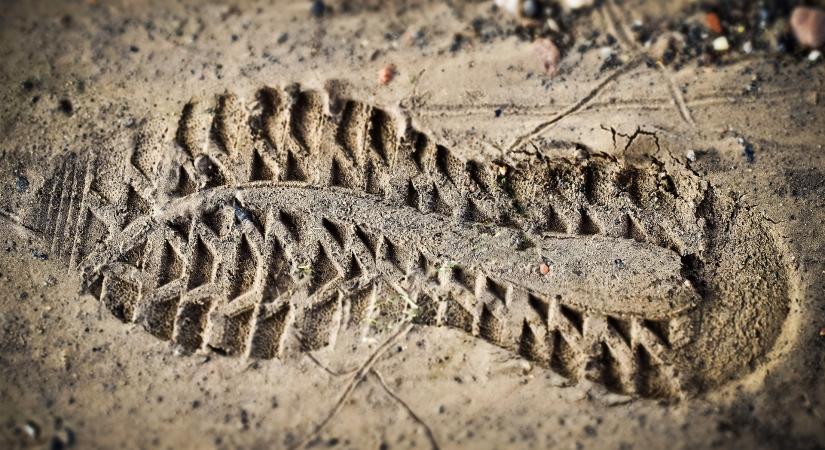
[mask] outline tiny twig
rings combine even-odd
[[[345,387],[339,398],[325,418],[315,427],[313,431],[297,444],[290,447],[292,449],[296,449],[304,447],[317,437],[320,433],[341,409],[359,383],[366,377],[373,365],[382,354],[386,352],[393,343],[412,329],[413,324],[408,324],[401,328],[391,336],[369,356],[365,362],[360,367],[351,380]]]
[[[373,376],[375,376],[381,386],[389,396],[402,406],[415,421],[424,428],[433,449],[434,450],[439,450],[440,448],[436,440],[433,432],[429,425],[420,418],[405,401],[398,396],[386,383],[382,375],[375,369],[371,367],[370,372]]]
[[[310,352],[305,353],[313,363],[320,368],[330,375],[335,377],[339,377],[353,374],[353,373],[357,372],[357,368],[350,369],[346,369],[342,371],[336,371],[330,368],[324,364],[319,360]]]
[[[636,68],[641,62],[642,58],[636,58],[625,65],[601,81],[596,87],[574,104],[547,121],[540,124],[530,132],[517,138],[509,148],[507,152],[512,152],[533,139],[540,135],[549,128],[566,117],[575,113],[582,109],[586,106],[611,83],[624,74]]]
[[[695,126],[695,122],[692,117],[692,115],[683,95],[676,82],[666,67],[661,62],[657,62],[657,66],[669,85],[669,89],[672,97],[679,111],[682,118],[691,126]]]
[[[632,31],[627,25],[618,7],[613,0],[608,0],[602,8],[603,15],[609,27],[615,34],[622,48],[638,57],[645,57],[645,52],[632,38]],[[668,90],[682,119],[690,126],[695,126],[695,122],[688,106],[671,72],[661,62],[657,62],[656,68],[668,84]]]

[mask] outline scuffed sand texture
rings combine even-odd
[[[673,64],[656,60],[656,44],[697,8],[689,3],[616,2],[560,13],[558,30],[549,32],[565,55],[550,74],[517,19],[491,8],[493,2],[328,2],[322,11],[307,2],[241,2],[232,6],[158,2],[11,2],[0,16],[2,116],[0,223],[4,236],[0,275],[0,448],[817,448],[824,445],[825,253],[821,231],[825,193],[821,67],[797,50],[784,54],[768,50],[710,58],[683,49]]]

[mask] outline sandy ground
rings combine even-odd
[[[656,68],[640,62],[640,48],[621,40],[612,45],[625,63],[603,70],[602,43],[566,55],[555,78],[546,75],[532,47],[507,31],[485,40],[472,32],[474,18],[507,21],[486,2],[355,2],[320,19],[310,18],[306,1],[234,2],[230,5],[191,2],[8,1],[0,13],[0,163],[3,246],[0,273],[0,448],[286,448],[301,445],[322,448],[820,448],[825,446],[825,337],[825,246],[823,236],[825,181],[823,66],[785,56],[752,54],[710,67]],[[775,342],[730,380],[681,399],[652,399],[607,391],[588,381],[575,382],[516,354],[450,328],[414,325],[381,334],[371,346],[336,346],[269,360],[225,357],[205,350],[188,356],[136,325],[119,321],[95,297],[81,291],[82,277],[58,258],[50,257],[25,228],[34,192],[48,180],[55,160],[68,153],[104,155],[130,146],[128,136],[147,122],[164,124],[173,135],[186,102],[230,91],[248,99],[263,86],[282,86],[295,82],[309,89],[333,88],[350,98],[410,117],[415,127],[462,158],[518,162],[537,156],[570,157],[584,150],[621,157],[639,135],[648,141],[647,152],[691,171],[759,223],[774,244],[770,251],[787,275],[783,315],[753,316],[747,321],[723,324],[730,333],[750,336],[749,330],[778,329]],[[576,43],[642,16],[649,22],[673,13],[678,5],[608,3],[579,18],[572,32]],[[376,73],[391,62],[400,72],[389,86],[378,85]],[[703,352],[709,366],[730,354]],[[736,277],[738,272],[727,267],[719,277]],[[736,236],[746,248],[749,236]]]

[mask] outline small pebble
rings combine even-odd
[[[726,37],[722,36],[715,39],[712,43],[713,49],[718,52],[725,52],[729,50],[730,46],[729,42]]]
[[[706,14],[706,23],[710,31],[715,34],[721,34],[723,30],[719,17],[716,13],[710,12]]]
[[[525,17],[532,18],[538,16],[540,8],[536,0],[525,0],[522,5],[522,12]]]
[[[743,150],[743,154],[748,162],[750,163],[754,163],[755,161],[755,153],[753,145],[749,143],[745,143],[744,146]]]
[[[67,427],[63,427],[62,429],[57,432],[58,436],[61,441],[65,444],[67,448],[72,448],[76,443],[76,439],[75,432],[71,429]]]
[[[27,191],[29,187],[29,183],[28,179],[24,176],[20,175],[18,175],[15,182],[15,187],[18,192],[22,193]]]
[[[696,154],[694,150],[688,150],[685,155],[689,162],[694,162],[696,161]]]
[[[821,337],[825,337],[825,327],[822,327],[821,329],[820,327],[819,334]]]
[[[564,0],[564,6],[569,9],[574,10],[582,8],[591,6],[594,4],[594,0]]]
[[[534,49],[546,73],[551,76],[557,75],[558,70],[558,64],[561,58],[561,54],[557,46],[549,39],[545,38],[535,40],[534,45]]]
[[[61,99],[58,104],[58,107],[60,111],[69,116],[73,115],[74,111],[74,107],[71,101],[67,99]]]
[[[239,204],[234,204],[234,212],[236,220],[240,223],[247,221],[253,222],[253,217],[251,212]]]
[[[37,439],[40,434],[40,430],[39,426],[35,423],[31,421],[28,421],[24,424],[23,429],[24,433],[31,439]]]
[[[746,41],[743,45],[742,49],[744,53],[749,54],[751,54],[752,53],[754,49],[753,45],[751,41]]]
[[[791,16],[791,27],[798,42],[803,46],[811,48],[818,48],[825,44],[825,11],[820,9],[800,6],[794,9]]]
[[[822,54],[819,50],[814,50],[808,55],[808,59],[810,62],[814,62],[818,61],[821,58]]]
[[[62,450],[66,448],[67,447],[66,443],[56,436],[54,436],[50,441],[49,446],[49,450]]]
[[[495,5],[507,12],[514,15],[518,15],[518,8],[519,0],[495,0]]]
[[[549,266],[545,263],[541,263],[539,267],[539,272],[543,275],[547,275],[549,274],[551,270]]]
[[[378,80],[379,84],[384,85],[388,85],[394,79],[397,74],[397,67],[393,64],[388,64],[379,70],[378,75]]]
[[[453,37],[452,43],[450,44],[449,51],[453,53],[454,53],[460,50],[464,42],[464,36],[460,33],[456,33]]]
[[[310,14],[315,17],[319,17],[323,16],[326,11],[326,7],[325,3],[321,0],[314,0],[310,8]]]

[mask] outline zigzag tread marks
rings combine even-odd
[[[83,202],[85,183],[85,165],[80,160],[74,168],[69,197],[64,214],[63,229],[62,236],[56,232],[53,247],[53,252],[65,260],[71,261],[71,257],[74,252],[75,238],[77,231],[77,222],[79,213]]]
[[[317,151],[319,140],[319,133],[323,125],[325,104],[320,92],[297,90],[292,95],[292,101],[289,120],[289,128],[290,134],[302,154],[311,153]]]
[[[290,325],[292,318],[292,312],[289,305],[283,305],[280,308],[265,314],[263,311],[257,321],[253,338],[251,342],[249,356],[256,358],[269,359],[282,356],[285,337]]]
[[[309,306],[304,312],[303,322],[298,325],[302,349],[308,351],[315,350],[329,346],[334,346],[338,330],[341,324],[342,304],[342,300],[339,295],[333,293],[314,305]]]
[[[243,234],[237,239],[231,230],[238,226],[227,208],[217,208],[206,212],[197,222],[207,226],[185,225],[182,233],[190,242],[185,250],[163,237],[152,251],[158,288],[178,284],[184,292],[199,291],[203,286],[225,283],[226,301],[219,298],[189,298],[189,294],[145,298],[138,284],[115,277],[104,277],[101,298],[119,318],[129,321],[140,319],[148,330],[160,338],[173,340],[187,351],[195,351],[207,345],[216,351],[265,358],[282,356],[284,340],[293,326],[305,351],[333,345],[344,315],[342,297],[333,290],[325,290],[329,284],[342,279],[346,271],[337,250],[357,261],[357,257],[346,250],[355,239],[369,249],[368,255],[376,265],[362,270],[366,274],[391,266],[404,273],[417,268],[426,269],[428,262],[415,265],[413,260],[427,259],[422,253],[412,252],[383,236],[356,226],[352,235],[344,226],[324,217],[320,221],[334,250],[318,245],[306,286],[308,295],[318,292],[322,299],[294,313],[289,303],[275,308],[242,307],[231,312],[221,312],[217,305],[244,296],[256,286],[257,273],[262,264],[270,264],[275,273],[284,274],[292,259],[276,238],[267,238],[274,251],[269,259]],[[445,295],[414,294],[410,300],[420,309],[413,318],[417,323],[450,326],[519,352],[523,355],[544,363],[573,378],[581,376],[583,362],[587,357],[582,351],[581,337],[586,317],[565,305],[558,305],[558,315],[567,325],[552,330],[540,319],[516,319],[519,325],[511,326],[507,311],[492,304],[508,304],[513,287],[456,267],[443,281],[444,287],[455,286],[459,289]],[[354,296],[348,306],[355,323],[368,322],[378,315],[392,321],[402,317],[406,308],[404,303],[376,304],[373,289],[359,299]],[[590,375],[617,389],[628,389],[628,375],[605,340],[602,344],[600,375]],[[307,221],[292,213],[281,212],[266,216],[283,224],[287,241],[301,242],[308,238]],[[144,246],[135,246],[121,258],[123,263],[140,269]],[[640,367],[656,368],[655,349],[637,350]],[[269,302],[274,302],[295,284],[293,277],[282,277]],[[223,275],[224,281],[216,280],[214,266],[220,262],[234,261],[233,269]],[[540,315],[547,316],[548,302],[532,297],[530,305]],[[209,243],[213,239],[234,241],[234,251],[227,252]],[[661,328],[646,322],[651,334],[666,340]],[[642,392],[662,384],[650,375],[651,382],[641,384]],[[191,230],[208,230],[212,237],[208,239]]]
[[[210,336],[208,344],[210,348],[218,352],[233,355],[243,355],[247,346],[247,341],[252,331],[255,308],[246,308],[230,316],[221,314],[213,310],[211,320],[213,329],[217,331]]]
[[[692,206],[684,180],[672,178],[657,161],[647,166],[624,164],[596,155],[583,161],[561,160],[537,161],[525,166],[463,162],[419,131],[403,126],[387,112],[350,99],[333,112],[322,94],[293,88],[261,90],[252,109],[230,94],[219,97],[214,111],[204,102],[192,102],[184,106],[173,146],[144,145],[123,162],[123,189],[96,195],[88,166],[67,158],[42,190],[37,228],[47,232],[55,254],[79,262],[87,258],[106,264],[86,282],[112,312],[126,322],[139,320],[153,333],[191,352],[210,347],[220,352],[264,358],[281,357],[296,337],[304,351],[334,345],[343,326],[360,327],[366,334],[393,320],[456,328],[551,367],[573,379],[590,378],[617,391],[649,396],[674,396],[681,384],[676,356],[695,337],[677,325],[693,313],[694,303],[666,314],[640,307],[641,313],[610,309],[612,304],[597,304],[605,292],[570,289],[527,279],[523,265],[498,272],[475,261],[488,257],[507,263],[508,253],[537,254],[534,267],[545,257],[546,241],[583,242],[575,264],[555,266],[560,257],[545,259],[550,280],[593,266],[607,239],[627,251],[601,269],[621,278],[640,267],[619,271],[637,256],[656,256],[666,263],[674,253],[688,261],[706,258],[710,228],[703,223],[725,221],[705,205]],[[156,195],[158,161],[172,160],[170,198]],[[512,240],[513,245],[491,257],[474,246],[489,234]],[[358,202],[371,204],[354,221],[340,213]],[[144,226],[150,242],[140,245],[136,232]],[[676,284],[682,274],[675,269],[673,277],[653,281]],[[689,284],[677,284],[670,293],[692,292]],[[461,261],[453,270],[442,270],[456,254]],[[290,204],[269,201],[278,195],[293,196]],[[310,207],[293,205],[308,197],[316,198]],[[184,209],[194,216],[175,222]],[[439,247],[441,238],[453,247]]]
[[[31,209],[27,219],[32,229],[39,231],[46,238],[45,249],[50,258],[67,263],[69,268],[74,268],[108,236],[109,228],[100,217],[101,213],[96,210],[96,205],[90,199],[94,194],[90,192],[95,168],[93,158],[89,157],[80,157],[72,153],[62,157],[58,161],[54,171],[37,191],[36,207]]]
[[[208,299],[196,299],[181,303],[175,321],[175,331],[174,342],[190,353],[203,348],[208,316],[212,302]]]
[[[98,246],[102,244],[108,234],[108,226],[90,210],[87,209],[85,213],[86,217],[83,223],[83,234],[78,237],[77,257],[76,260],[80,264],[86,257],[94,252]]]
[[[252,248],[248,238],[244,235],[242,235],[237,246],[235,257],[235,270],[231,273],[230,283],[229,298],[234,299],[244,294],[253,288],[257,277],[258,264],[256,252]]]
[[[157,300],[145,305],[144,318],[144,326],[149,332],[162,339],[167,340],[172,339],[175,321],[180,301],[180,297],[175,297],[167,299]]]
[[[231,156],[236,155],[251,143],[248,138],[247,131],[247,118],[245,110],[238,97],[232,94],[219,95],[217,109],[211,129],[212,137],[221,151]]]
[[[325,97],[320,93],[291,86],[284,89],[266,88],[259,91],[257,97],[258,111],[249,118],[238,96],[229,93],[219,97],[215,114],[210,115],[199,102],[191,102],[183,108],[176,139],[182,147],[188,148],[203,179],[202,188],[212,188],[234,182],[273,180],[278,177],[282,180],[326,184],[370,192],[391,199],[396,196],[400,202],[423,211],[457,216],[463,220],[532,229],[540,232],[586,234],[618,233],[621,212],[615,210],[607,215],[591,206],[601,206],[616,196],[627,197],[624,213],[633,215],[633,210],[647,207],[658,198],[676,192],[673,183],[662,183],[643,169],[631,167],[617,170],[597,158],[582,165],[561,161],[535,164],[525,171],[505,166],[486,167],[474,162],[463,163],[442,146],[434,144],[424,135],[411,129],[399,134],[399,122],[387,112],[353,100],[345,100],[340,111],[329,115]],[[246,141],[256,150],[237,151],[235,160],[219,162],[192,149],[205,138],[192,135],[203,134],[204,121],[212,123],[212,134],[224,150]],[[652,225],[638,222],[646,219],[635,213],[636,226],[628,233],[639,239],[651,239]],[[663,238],[675,243],[665,244],[688,253],[677,233],[667,238],[655,236],[658,245]],[[233,180],[228,172],[245,174],[246,179]],[[238,170],[221,164],[240,164]],[[192,186],[187,179],[181,185]],[[191,192],[191,186],[180,191]]]
[[[114,276],[108,275],[103,275],[100,296],[101,302],[117,317],[126,322],[134,321],[136,317],[140,295],[140,286],[135,283],[120,279]]]
[[[194,245],[192,250],[191,265],[187,289],[191,290],[211,282],[214,276],[215,267],[214,269],[215,259],[214,252],[203,240],[199,235],[194,238]]]
[[[200,154],[204,151],[207,142],[211,124],[211,120],[207,111],[208,106],[199,101],[191,101],[184,106],[179,120],[176,135],[176,142],[188,156],[193,158]]]

